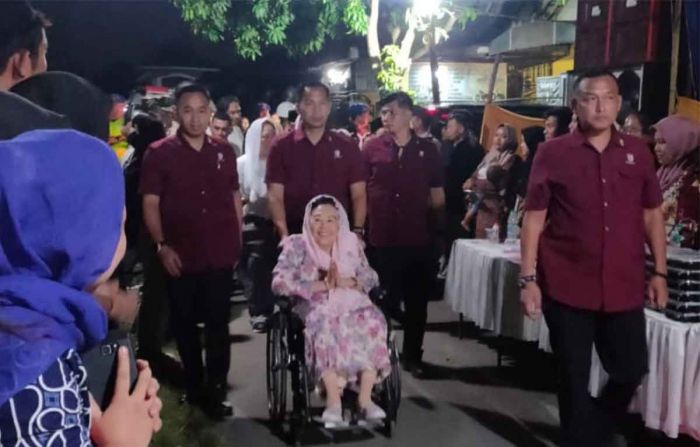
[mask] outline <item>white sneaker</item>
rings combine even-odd
[[[250,323],[252,328],[254,332],[259,333],[265,333],[267,329],[267,317],[263,315],[255,316],[250,319]]]
[[[360,408],[360,418],[369,421],[377,421],[382,420],[386,418],[386,414],[384,410],[373,402],[370,402],[367,406]]]
[[[321,419],[324,424],[325,424],[326,428],[330,428],[341,425],[343,424],[344,420],[343,421],[342,408],[340,407],[335,407],[331,408],[326,408],[323,413]]]

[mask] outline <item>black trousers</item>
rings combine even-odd
[[[562,447],[604,446],[610,442],[637,388],[648,371],[648,359],[645,329],[646,322],[643,309],[614,313],[606,313],[573,308],[549,298],[544,298],[543,311],[550,333],[550,338],[554,354],[557,360],[559,385],[558,390],[559,410],[562,433]],[[588,392],[592,349],[594,343],[603,366],[610,378],[598,399],[593,399]]]
[[[241,259],[241,271],[246,293],[249,303],[249,310],[251,317],[263,315],[268,316],[273,313],[275,301],[271,290],[272,272],[276,264],[279,253],[278,245],[279,241],[275,233],[272,221],[252,215],[245,217],[246,229],[243,236],[244,249]]]
[[[156,356],[162,352],[162,348],[166,340],[168,332],[169,311],[168,298],[167,275],[156,253],[155,247],[149,240],[143,250],[144,278],[142,299],[139,311],[137,331],[139,352],[146,357],[151,356]]]
[[[379,276],[381,286],[388,292],[384,303],[385,311],[392,315],[403,300],[405,312],[403,319],[404,334],[403,345],[403,357],[408,362],[419,362],[422,358],[422,348],[427,318],[427,306],[435,275],[435,266],[433,252],[431,247],[374,247],[369,249],[369,258],[371,266],[376,270]]]
[[[210,388],[220,388],[225,385],[230,364],[229,317],[229,309],[230,305],[229,294],[232,277],[232,269],[220,269],[194,274],[185,274],[178,278],[171,278],[169,282],[171,309],[171,320],[178,350],[183,364],[187,390],[192,396],[200,392],[204,383],[204,370],[202,362],[202,350],[197,325],[198,321],[203,320],[205,324],[204,339],[205,339],[207,384]]]

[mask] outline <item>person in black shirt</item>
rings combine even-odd
[[[446,266],[454,239],[473,237],[473,232],[465,230],[461,225],[466,209],[463,185],[466,180],[471,177],[477,167],[484,157],[485,151],[478,142],[471,128],[472,117],[465,111],[450,113],[444,133],[445,140],[451,142],[453,146],[446,161],[445,181],[446,209],[445,262],[443,266]]]

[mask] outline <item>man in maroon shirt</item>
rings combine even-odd
[[[143,163],[140,189],[143,196],[144,219],[151,236],[158,246],[158,256],[169,276],[172,321],[178,350],[184,367],[188,402],[202,405],[207,414],[216,419],[232,414],[232,408],[225,399],[230,358],[229,333],[229,295],[234,266],[238,263],[241,241],[241,204],[235,158],[228,144],[209,137],[205,133],[209,119],[209,93],[199,85],[188,85],[178,90],[175,95],[176,112],[180,126],[177,135],[156,142],[149,149]],[[200,316],[205,320],[207,386],[203,384],[202,355],[197,326]]]
[[[366,188],[365,175],[360,151],[357,145],[349,138],[336,132],[327,130],[326,125],[331,109],[330,92],[327,86],[319,82],[302,85],[299,94],[299,102],[298,107],[301,118],[301,127],[282,137],[273,146],[267,162],[266,181],[268,185],[268,197],[271,216],[280,237],[284,239],[288,234],[301,232],[305,207],[312,198],[320,194],[327,194],[337,198],[350,213],[353,231],[363,235],[366,215]]]
[[[403,349],[403,367],[417,377],[424,376],[422,364],[422,349],[427,313],[428,298],[435,273],[435,261],[432,248],[433,239],[430,228],[431,218],[440,221],[445,202],[443,186],[443,168],[438,148],[431,140],[418,137],[410,131],[413,104],[410,97],[402,91],[388,96],[380,103],[381,117],[386,133],[365,142],[362,153],[365,161],[368,179],[367,189],[368,201],[370,260],[379,275],[381,284],[387,291],[386,310],[391,314],[396,312],[401,299],[404,303],[405,313],[403,317],[404,332]]]
[[[653,305],[664,308],[667,300],[666,271],[666,246],[661,208],[661,195],[651,156],[642,140],[618,133],[613,126],[621,104],[617,80],[607,71],[598,71],[581,75],[574,84],[573,108],[578,118],[578,130],[542,144],[537,153],[530,178],[522,235],[521,301],[528,316],[535,317],[543,311],[550,333],[551,344],[559,365],[559,410],[564,446],[609,446],[621,441],[615,427],[648,369],[644,313],[645,279],[645,241],[649,242],[654,259],[655,270],[650,279],[647,293]],[[593,343],[610,378],[597,403],[588,394],[591,348]]]

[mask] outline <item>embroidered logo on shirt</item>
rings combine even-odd
[[[635,162],[634,155],[630,153],[627,153],[626,156],[626,164],[629,165],[633,165],[637,164]]]
[[[342,158],[341,151],[337,149],[334,152],[334,158],[336,159],[340,159]]]
[[[220,151],[217,155],[217,170],[221,170],[221,166],[223,161],[224,161],[224,156]]]
[[[419,157],[423,158],[424,156],[424,151],[420,150],[422,151],[419,151]]]

